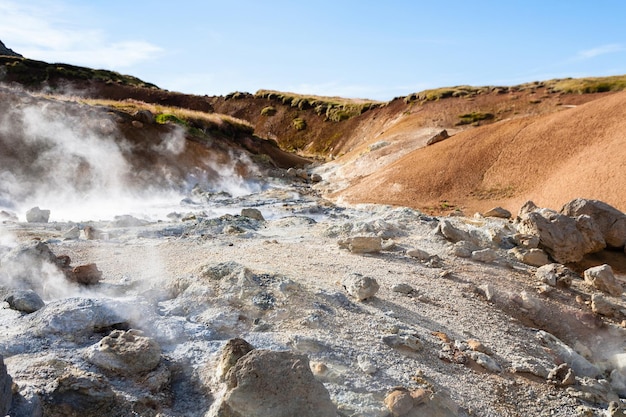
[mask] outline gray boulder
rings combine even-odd
[[[50,210],[43,210],[38,207],[34,207],[26,212],[26,219],[28,223],[47,223],[49,219],[50,214]]]
[[[572,217],[576,217],[582,215],[587,215],[591,217],[599,228],[607,245],[610,247],[619,248],[624,247],[626,243],[626,215],[608,204],[598,200],[593,200],[578,198],[569,202],[561,209],[561,213]]]
[[[45,306],[44,302],[38,294],[31,290],[18,290],[11,293],[6,297],[5,301],[9,304],[10,308],[27,313],[32,313],[40,309]]]
[[[241,216],[249,218],[260,221],[265,221],[265,219],[260,210],[259,210],[255,208],[243,208],[241,211]]]
[[[11,406],[12,394],[12,378],[8,373],[5,365],[2,356],[0,356],[0,415],[5,416],[8,412]]]
[[[239,359],[228,372],[226,378],[226,391],[219,403],[209,411],[209,417],[336,417],[337,413],[336,406],[331,402],[329,393],[320,381],[316,380],[310,368],[308,356],[267,350],[252,350]]]

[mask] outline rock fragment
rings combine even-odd
[[[530,249],[538,248],[540,241],[539,237],[531,234],[516,233],[512,236],[514,243],[518,246],[523,248]]]
[[[83,285],[94,285],[100,282],[102,278],[102,272],[96,267],[98,266],[94,263],[84,265],[80,265],[65,271],[67,279],[71,281]]]
[[[358,273],[349,273],[342,280],[342,284],[347,293],[358,300],[362,301],[372,297],[376,294],[379,289],[379,283],[373,278],[365,276]]]
[[[259,210],[255,208],[243,208],[241,211],[241,216],[260,221],[265,221],[265,219],[260,210]]]
[[[573,279],[578,278],[576,273],[563,265],[554,263],[551,263],[538,267],[535,273],[535,277],[541,282],[553,287],[557,286],[566,288],[570,287]]]
[[[584,279],[586,283],[601,291],[613,296],[620,296],[623,291],[621,284],[616,279],[613,273],[611,266],[607,264],[602,265],[590,268],[584,271]]]
[[[57,378],[52,384],[55,388],[50,394],[50,400],[44,403],[44,415],[59,416],[63,415],[70,416],[90,416],[107,415],[116,404],[116,397],[107,378],[101,375],[79,369],[72,366],[65,369],[64,373]]]
[[[221,357],[217,365],[216,377],[221,381],[224,381],[227,373],[236,363],[243,356],[255,348],[245,340],[240,338],[235,338],[229,340],[222,349]]]
[[[525,264],[538,267],[545,265],[550,263],[548,256],[543,250],[535,248],[531,249],[524,249],[519,247],[515,247],[509,251],[517,260]]]
[[[76,226],[74,226],[69,229],[63,233],[63,239],[68,240],[75,240],[80,238],[80,229]]]
[[[426,261],[430,259],[431,255],[427,252],[423,250],[416,248],[407,251],[406,254],[411,257],[421,261]]]
[[[620,310],[619,306],[611,302],[605,295],[598,293],[591,295],[591,308],[594,313],[602,315],[608,317],[615,317],[617,318],[621,316]]]
[[[572,369],[576,375],[594,378],[599,374],[599,370],[595,365],[591,363],[585,358],[563,342],[551,334],[540,329],[536,334],[537,339],[545,346],[551,350],[561,361],[568,364]]]
[[[573,385],[576,381],[574,372],[567,363],[563,363],[552,369],[548,375],[548,381],[556,385],[561,387]]]
[[[423,349],[423,345],[419,338],[415,335],[411,334],[393,334],[389,335],[382,336],[382,341],[389,346],[393,348],[402,349],[406,349],[410,351],[417,352],[421,351]]]
[[[414,403],[413,398],[410,393],[408,389],[401,387],[395,389],[385,397],[384,403],[389,410],[393,416],[399,417],[407,414],[413,409]]]
[[[446,239],[450,241],[455,243],[461,241],[472,241],[474,240],[470,234],[470,233],[455,226],[451,222],[447,220],[441,220],[439,224],[438,228]]]
[[[428,146],[440,142],[449,138],[450,137],[447,131],[447,130],[444,129],[429,139],[428,140],[426,144]]]
[[[494,373],[498,373],[502,372],[502,368],[500,366],[493,358],[486,354],[482,352],[475,351],[471,351],[467,353],[469,357],[473,360],[479,365],[488,371]]]
[[[403,294],[411,294],[415,292],[415,290],[411,285],[404,283],[397,283],[399,284],[395,284],[391,287],[391,291]]]
[[[378,369],[374,362],[370,359],[370,357],[364,354],[362,354],[357,356],[357,364],[360,369],[365,373],[371,375],[372,375],[377,372]]]
[[[322,176],[316,173],[314,173],[310,175],[310,181],[313,183],[318,183],[322,181]]]
[[[211,417],[336,417],[337,409],[330,399],[329,393],[320,381],[316,380],[310,368],[308,356],[284,352],[255,349],[240,358],[226,375],[226,391],[219,403],[214,406],[207,415]]]
[[[102,368],[124,375],[131,375],[149,372],[157,367],[161,359],[161,349],[158,343],[154,340],[143,335],[142,331],[132,329],[127,331],[115,330],[105,337],[98,343],[88,349],[86,357],[88,361]]]
[[[485,217],[492,217],[508,219],[511,218],[511,212],[503,208],[498,206],[498,207],[493,208],[483,213],[484,218]]]
[[[17,290],[9,294],[4,300],[9,304],[10,308],[27,313],[32,313],[40,309],[45,306],[45,303],[37,293],[31,290]]]
[[[498,257],[496,252],[492,249],[488,248],[480,250],[479,250],[472,252],[471,257],[472,260],[485,263],[489,263],[495,261]]]
[[[357,236],[338,241],[338,245],[343,248],[347,249],[353,253],[376,253],[382,251],[382,238],[378,236]]]
[[[472,243],[468,241],[463,240],[455,243],[453,247],[452,252],[455,256],[463,258],[469,258],[472,256],[472,252],[479,250],[480,248]]]

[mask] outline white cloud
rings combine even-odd
[[[111,69],[122,69],[156,57],[164,51],[160,47],[143,40],[129,40],[111,41],[103,30],[74,23],[82,20],[75,10],[66,9],[61,2],[51,6],[48,2],[27,5],[10,1],[0,0],[0,26],[2,30],[2,40],[6,46],[28,58],[54,62],[60,62]]]
[[[579,59],[590,59],[602,55],[618,52],[626,50],[622,45],[618,44],[609,44],[603,45],[598,47],[578,52],[577,57]]]

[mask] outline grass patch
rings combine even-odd
[[[306,121],[303,119],[298,117],[298,118],[293,119],[292,124],[292,125],[297,131],[301,131],[306,129],[307,125]]]
[[[336,122],[343,121],[362,114],[366,111],[383,106],[387,103],[377,101],[358,99],[352,99],[337,97],[329,97],[310,95],[302,95],[294,93],[288,93],[271,90],[260,90],[255,93],[255,97],[262,98],[278,102],[284,105],[289,106],[303,110],[313,109],[318,115],[323,116],[328,120]]]
[[[507,88],[505,87],[476,87],[464,85],[464,86],[447,87],[434,89],[425,90],[418,93],[414,93],[405,97],[404,100],[407,104],[414,102],[436,101],[442,99],[453,97],[466,97],[470,98],[480,94],[484,94],[496,90],[500,93]]]
[[[461,125],[472,124],[477,123],[481,121],[494,119],[495,115],[491,113],[475,112],[474,112],[464,114],[457,116],[461,119],[455,125]]]
[[[188,126],[188,123],[174,115],[175,114],[165,113],[160,113],[155,116],[155,119],[157,123],[162,124],[166,124],[170,122],[171,122],[184,126]]]
[[[626,75],[622,75],[620,76],[596,77],[575,79],[571,78],[565,79],[557,79],[546,82],[549,89],[554,92],[582,94],[606,92],[613,91],[621,91],[626,89]]]
[[[507,185],[498,185],[491,188],[486,189],[486,188],[474,190],[469,194],[479,200],[485,200],[500,199],[511,198],[515,196],[515,190],[513,186]]]
[[[275,107],[271,106],[267,106],[262,109],[260,113],[263,117],[264,116],[270,117],[275,115],[277,111]]]
[[[254,134],[254,127],[247,121],[226,115],[214,113],[209,113],[181,108],[157,105],[129,99],[120,101],[99,99],[69,98],[63,97],[58,99],[73,101],[94,106],[101,106],[117,110],[128,114],[133,115],[142,110],[147,110],[154,114],[157,123],[164,124],[171,122],[186,127],[191,133],[198,132],[208,133],[209,132],[219,132],[231,136],[242,133],[245,134]]]

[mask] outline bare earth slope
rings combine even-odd
[[[572,108],[567,108],[555,114],[509,120],[465,131],[433,146],[418,149],[367,177],[355,180],[350,187],[334,195],[352,202],[371,202],[425,208],[446,204],[466,210],[483,210],[499,204],[515,211],[526,199],[532,199],[541,206],[557,207],[576,197],[600,199],[622,210],[626,209],[626,195],[621,191],[626,181],[626,133],[626,93],[618,93]]]

